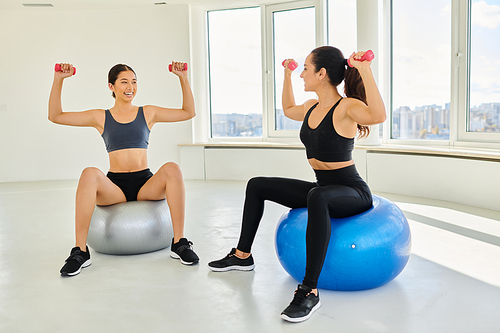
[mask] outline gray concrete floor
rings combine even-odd
[[[277,221],[286,208],[268,203],[253,250],[257,268],[251,272],[212,273],[205,267],[209,261],[221,258],[236,244],[239,231],[245,183],[224,181],[186,181],[187,199],[186,235],[192,242],[201,259],[199,266],[188,267],[169,257],[169,249],[141,255],[115,256],[92,252],[92,265],[73,278],[61,278],[59,271],[74,244],[73,218],[76,181],[52,182],[8,183],[0,184],[0,332],[173,332],[179,330],[190,332],[343,332],[500,332],[500,322],[497,318],[500,308],[500,213],[446,202],[378,193],[397,203],[408,217],[413,237],[412,255],[406,268],[395,280],[377,289],[354,292],[320,290],[322,306],[307,322],[293,324],[282,321],[278,315],[289,303],[297,284],[280,266],[274,250],[274,234]]]

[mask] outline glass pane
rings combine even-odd
[[[356,1],[350,0],[328,0],[328,42],[330,46],[334,46],[342,51],[345,57],[347,57],[353,52],[357,51],[357,28],[356,5]]]
[[[500,0],[473,0],[471,8],[471,16],[470,65],[470,97],[468,130],[472,132],[500,132],[500,21]]]
[[[350,0],[328,0],[328,44],[341,50],[345,58],[347,58],[354,52],[358,51],[357,46],[357,22],[356,1]],[[343,81],[337,88],[339,92],[343,95],[344,87]],[[382,126],[380,126],[380,136],[382,136]]]
[[[303,80],[299,77],[304,65],[305,58],[315,47],[315,10],[313,6],[312,8],[305,8],[274,12],[273,15],[274,38],[273,42],[274,46],[275,90],[275,130],[296,130],[300,128],[301,122],[292,120],[284,116],[282,105],[283,71],[282,60],[289,58],[293,58],[299,65],[292,75],[292,83],[296,104],[302,104],[307,100],[315,97],[314,93],[308,93],[304,92],[304,88]]]
[[[262,137],[262,85],[261,40],[260,7],[208,12],[209,71],[211,122],[212,137]]]
[[[450,110],[451,42],[451,0],[393,0],[393,22],[392,26],[393,40],[393,73],[392,90],[393,94],[392,131],[391,138],[398,139],[449,140]]]

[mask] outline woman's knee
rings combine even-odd
[[[97,181],[104,176],[103,172],[97,168],[93,167],[86,167],[82,172],[80,178],[80,183],[84,182],[88,183],[89,182],[93,182]]]
[[[316,206],[318,205],[327,207],[326,206],[328,202],[328,198],[327,191],[323,190],[325,189],[321,187],[314,187],[308,192],[307,199],[308,207],[312,206],[310,205]]]
[[[183,178],[181,170],[178,164],[177,164],[173,162],[170,162],[163,165],[158,172],[160,172],[165,178],[169,179],[173,179],[182,180]]]
[[[256,177],[252,178],[247,182],[246,191],[248,193],[257,193],[263,188],[265,183],[266,183],[266,177]]]
[[[80,190],[84,189],[88,189],[93,188],[91,189],[97,190],[102,179],[106,177],[103,173],[102,171],[97,168],[93,167],[86,167],[82,172],[79,180],[78,187]]]

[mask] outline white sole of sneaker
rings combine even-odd
[[[65,275],[70,276],[74,276],[80,273],[82,268],[85,268],[91,265],[91,259],[90,259],[86,261],[85,261],[80,268],[76,271],[72,273],[68,273]]]
[[[232,270],[249,271],[253,270],[255,268],[255,264],[254,264],[250,266],[237,266],[235,265],[222,268],[218,268],[212,267],[208,265],[208,268],[213,271],[216,272],[224,272]]]
[[[304,316],[305,317],[293,318],[286,316],[288,315],[282,314],[281,313],[281,317],[283,320],[295,323],[301,322],[306,320],[310,318],[313,313],[321,306],[321,302],[319,300],[318,302],[311,310],[308,315]]]
[[[189,262],[183,261],[181,257],[176,253],[172,251],[171,252],[170,256],[175,259],[179,259],[180,260],[182,264],[187,265],[193,265],[198,263],[198,261],[194,262]]]

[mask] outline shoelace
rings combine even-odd
[[[191,248],[193,244],[191,241],[190,242],[189,240],[187,245],[183,245],[179,246],[177,250],[175,251],[177,254],[181,254],[184,250],[188,249],[192,249]]]
[[[66,260],[67,263],[70,260],[76,260],[79,264],[83,264],[86,260],[82,255],[82,253],[81,251],[77,251],[69,256]]]
[[[301,289],[297,289],[295,293],[294,297],[291,303],[292,304],[301,306],[303,303],[310,294],[310,292],[306,292],[306,291]]]

